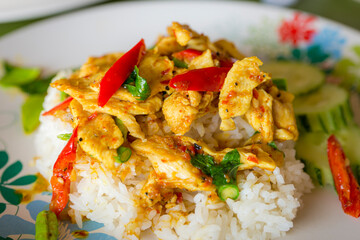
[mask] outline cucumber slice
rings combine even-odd
[[[301,134],[295,146],[297,158],[302,160],[305,165],[305,170],[310,176],[315,184],[322,186],[329,185],[333,185],[333,180],[331,171],[328,163],[327,154],[327,139],[329,135],[325,133],[321,132],[314,132],[312,133],[307,133]]]
[[[322,186],[329,185],[333,185],[333,180],[327,157],[327,139],[331,135],[323,132],[313,132],[301,134],[295,146],[297,158],[301,159],[305,165],[305,170],[311,177],[316,184]],[[360,142],[360,128],[356,126],[352,126],[333,132],[341,144],[346,155],[350,162],[354,174],[358,181],[360,181],[360,149],[355,146]]]
[[[294,108],[294,112],[296,116],[299,130],[303,132],[310,132],[321,131],[329,133],[349,125],[353,125],[353,115],[349,103],[349,95],[347,91],[335,85],[326,84],[316,91],[306,95],[296,97],[293,103]]]
[[[273,79],[280,79],[282,78],[287,80],[288,91],[296,95],[306,94],[307,93],[315,90],[321,86],[325,81],[325,75],[322,71],[317,68],[306,63],[294,62],[288,62],[281,61],[275,62],[266,63],[262,66],[262,70],[266,72],[270,73]]]

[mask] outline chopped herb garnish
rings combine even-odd
[[[121,119],[120,121],[120,119],[116,117],[115,120],[116,125],[117,125],[121,132],[124,138],[125,139],[126,139],[128,132],[128,130],[122,121]]]
[[[214,166],[214,159],[212,156],[208,155],[201,154],[197,154],[191,157],[191,164],[194,166],[198,168],[207,175],[211,175],[211,167]]]
[[[240,153],[235,149],[226,154],[220,164],[216,164],[213,157],[209,155],[197,154],[191,157],[191,164],[201,170],[205,174],[213,178],[212,183],[217,187],[219,197],[224,200],[229,197],[233,199],[237,199],[239,190],[236,183],[236,177],[238,168],[241,164],[240,159]],[[225,194],[230,190],[228,187],[234,188],[230,191],[234,194]]]
[[[117,151],[118,156],[116,156],[114,157],[117,162],[124,163],[128,161],[130,159],[132,152],[130,148],[121,146],[121,147],[118,148]]]
[[[184,61],[179,60],[179,59],[174,57],[172,60],[173,60],[175,68],[176,67],[181,68],[186,68],[187,70],[188,66]]]
[[[150,96],[151,92],[150,88],[146,80],[139,75],[139,70],[136,65],[134,69],[134,70],[128,78],[123,85],[137,100],[141,101],[145,100]]]
[[[70,138],[72,134],[73,133],[67,133],[65,134],[61,134],[57,135],[57,138],[61,140],[68,141]],[[81,141],[80,138],[79,141]]]

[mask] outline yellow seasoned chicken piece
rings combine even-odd
[[[220,92],[219,107],[219,113],[222,120],[220,127],[221,130],[226,131],[235,129],[236,127],[234,122],[231,118],[244,115],[248,111],[250,107],[251,101],[253,97],[253,89],[263,82],[268,80],[271,78],[265,72],[260,71],[259,67],[263,63],[256,57],[250,57],[239,61],[236,61],[225,79],[224,84]]]
[[[73,116],[74,124],[76,126],[78,126],[78,135],[79,143],[82,149],[88,154],[92,156],[100,161],[104,163],[105,167],[112,169],[114,166],[114,158],[117,154],[116,149],[120,147],[123,143],[124,139],[120,130],[115,123],[114,119],[109,115],[100,113],[95,117],[89,121],[90,112],[84,111],[82,105],[78,101],[74,100],[70,103],[70,110]]]
[[[178,52],[184,50],[184,47],[179,44],[174,36],[170,36],[166,37],[160,37],[157,42],[154,48],[154,53],[162,56],[166,55],[170,55],[171,53]]]
[[[281,165],[283,161],[283,153],[279,151],[272,148],[265,144],[253,144],[248,146],[237,148],[241,158],[240,159],[241,165],[239,166],[239,170],[245,170],[252,169],[256,167],[267,170],[273,171],[276,167]],[[181,136],[180,138],[183,143],[192,145],[196,144],[201,147],[201,149],[204,153],[213,157],[217,163],[220,163],[223,159],[227,152],[234,150],[229,148],[219,151],[215,151],[209,147],[204,143],[185,136]]]
[[[157,176],[157,181],[162,187],[186,189],[190,191],[213,191],[214,187],[209,182],[204,174],[190,163],[190,155],[180,150],[177,146],[178,143],[171,137],[162,137],[154,135],[146,140],[148,141],[143,141],[139,139],[134,141],[131,146],[136,152],[138,154],[148,158],[151,162]]]
[[[167,98],[164,101],[162,109],[165,119],[173,132],[178,135],[182,135],[189,131],[191,125],[194,120],[202,116],[211,110],[210,104],[214,97],[214,93],[207,92],[203,94],[195,91],[184,91],[180,92],[175,92]]]
[[[193,31],[186,25],[182,25],[177,22],[173,22],[171,27],[171,31],[172,30],[177,42],[182,46],[186,46],[189,41],[192,37],[193,35]]]
[[[148,51],[143,58],[139,65],[139,75],[144,78],[147,82],[151,90],[151,96],[153,96],[160,92],[165,90],[166,85],[160,82],[170,80],[173,76],[174,63],[168,57],[164,56],[160,56],[159,54],[155,54],[154,51]]]
[[[196,57],[190,62],[189,67],[190,70],[195,69],[199,69],[204,68],[211,67],[215,66],[214,62],[212,58],[211,52],[208,48],[207,50],[203,52],[200,56]]]
[[[252,99],[250,109],[246,112],[245,117],[246,119],[253,128],[261,133],[262,139],[265,142],[269,142],[273,141],[274,135],[273,107],[273,100],[272,96],[262,89],[257,90],[255,89],[253,90],[254,96]]]
[[[173,132],[176,134],[184,135],[188,130],[189,132],[191,123],[195,120],[198,112],[198,109],[194,106],[192,106],[190,100],[186,96],[186,92],[175,92],[164,100],[163,107],[162,109],[165,119]]]
[[[294,99],[294,95],[288,92],[280,90],[275,86],[270,86],[267,91],[274,97],[273,104],[273,116],[275,127],[275,134],[274,139],[279,141],[290,140],[297,140],[298,136],[298,131],[294,112],[292,102]]]
[[[152,97],[143,102],[131,102],[119,100],[112,97],[104,107],[99,107],[97,103],[98,93],[94,92],[89,86],[89,80],[85,78],[70,77],[69,79],[62,79],[58,80],[51,84],[51,86],[56,88],[61,91],[63,91],[79,101],[85,110],[91,112],[100,112],[109,114],[117,117],[121,119],[130,132],[131,135],[138,138],[144,138],[144,134],[141,129],[134,116],[135,115],[140,115],[154,113],[160,110],[162,103],[162,97],[158,95]]]
[[[215,47],[217,47],[220,51],[224,52],[228,55],[236,59],[240,60],[246,57],[240,52],[239,51],[233,43],[225,39],[221,39],[215,42],[214,43]]]

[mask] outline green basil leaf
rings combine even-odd
[[[128,78],[124,84],[124,87],[129,90],[129,91],[137,100],[141,101],[145,100],[150,96],[151,92],[149,85],[148,85],[146,80],[139,75],[139,70],[136,65],[134,69],[134,70]],[[135,84],[135,86],[131,84],[134,82]]]
[[[240,156],[239,152],[235,149],[231,151],[227,152],[220,164],[222,166],[223,170],[225,173],[229,173],[234,167],[240,165]]]
[[[44,95],[41,95],[37,94],[35,95],[30,95],[26,100],[22,106],[22,123],[24,131],[27,134],[31,133],[37,128],[40,123],[39,118],[41,112],[43,108],[42,106],[44,99]]]
[[[201,154],[197,154],[193,156],[191,156],[191,164],[199,169],[204,173],[209,176],[211,176],[211,167],[214,166],[214,159],[212,156],[208,155]]]
[[[215,165],[210,168],[211,176],[213,179],[212,183],[218,188],[219,187],[223,185],[228,184],[228,182],[225,175],[224,170],[221,165]]]

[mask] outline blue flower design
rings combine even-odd
[[[314,36],[310,45],[308,48],[308,50],[315,47],[313,46],[318,46],[323,53],[330,56],[334,59],[338,59],[341,58],[342,54],[342,49],[345,43],[346,43],[346,39],[340,35],[338,30],[333,28],[325,27],[315,35]]]
[[[30,216],[33,220],[33,222],[24,220],[18,216],[10,215],[3,215],[0,219],[0,231],[1,235],[9,236],[10,235],[17,235],[26,234],[35,235],[35,225],[36,217],[40,211],[49,210],[49,203],[45,201],[40,200],[36,200],[29,203],[26,208],[29,212]],[[75,224],[69,222],[65,222],[66,229],[70,230],[71,234],[72,233],[79,230],[84,230],[89,233],[87,239],[92,240],[98,239],[111,240],[116,240],[116,238],[107,234],[98,232],[92,232],[105,226],[101,223],[90,221],[84,221],[82,229],[81,229]]]

